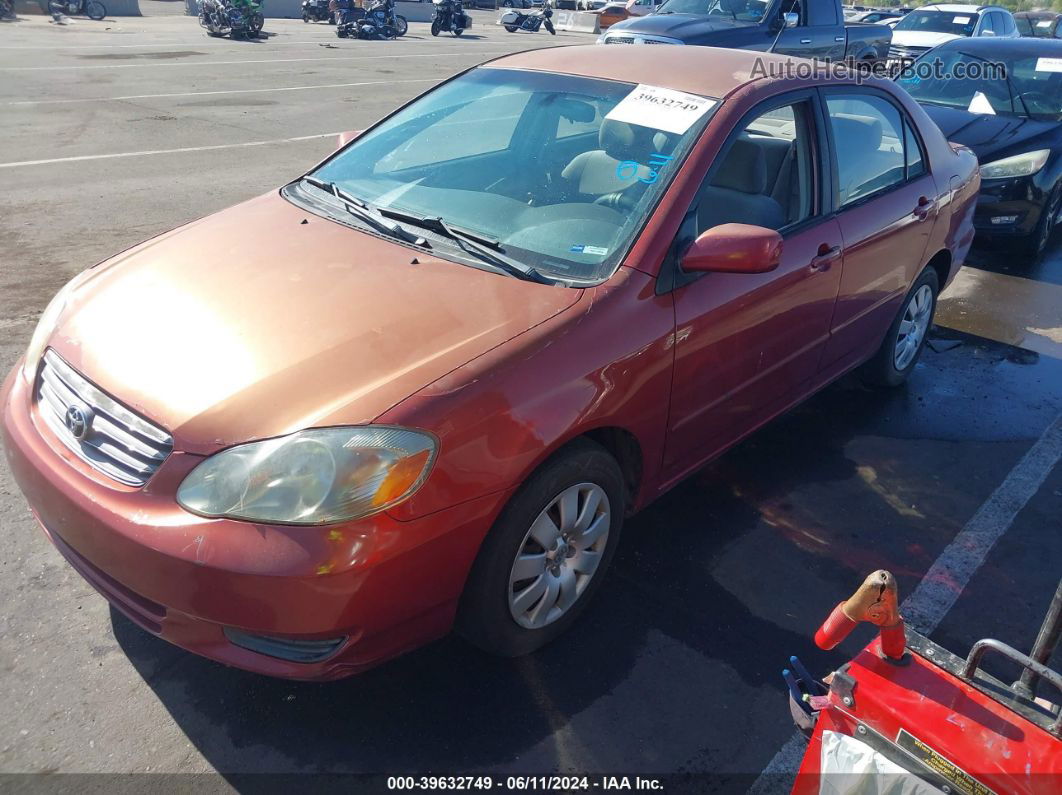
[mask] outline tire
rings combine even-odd
[[[506,31],[510,33],[514,33],[517,32],[518,28],[517,26],[509,25],[505,25],[504,27]]]
[[[405,17],[396,15],[395,18],[395,34],[400,37],[406,35],[408,28],[408,23]]]
[[[513,0],[505,0],[502,4],[503,7],[508,8],[513,8],[514,6]]]
[[[104,5],[96,0],[90,0],[85,5],[85,14],[91,19],[97,21],[104,19],[106,15],[106,9]]]
[[[460,37],[464,31],[464,28],[457,28],[453,30],[453,33],[455,37]]]
[[[939,284],[937,272],[931,267],[926,267],[913,284],[876,354],[863,366],[863,380],[871,385],[885,387],[897,387],[905,382],[917,363],[925,344],[935,313]],[[900,328],[911,322],[915,324],[913,331],[917,336],[911,339],[912,327]],[[906,348],[902,356],[900,349],[902,345]],[[925,300],[929,302],[927,307],[921,303]]]
[[[302,18],[304,22],[304,23],[308,23],[311,21],[308,14],[304,12]]]
[[[544,24],[548,32],[552,35],[556,35],[555,29],[550,20],[544,20]]]
[[[440,30],[440,24],[437,19],[432,21],[431,28],[431,35],[434,37],[438,37]]]
[[[260,13],[256,13],[252,18],[250,22],[250,29],[249,34],[251,38],[255,38],[259,37],[264,26],[264,16]]]
[[[341,27],[337,27],[336,32],[337,37],[342,38],[346,38],[347,34],[345,30]]]
[[[1062,212],[1062,184],[1059,184],[1054,190],[1045,203],[1043,211],[1035,229],[1022,243],[1024,257],[1030,265],[1037,264],[1046,251],[1052,235],[1058,224],[1060,212]]]
[[[624,477],[615,459],[596,443],[579,439],[548,460],[528,479],[504,509],[480,548],[461,599],[457,621],[457,631],[473,644],[490,653],[511,657],[532,653],[564,632],[577,620],[601,584],[617,548],[625,509]],[[554,532],[565,524],[556,501],[563,495],[575,496],[568,515],[570,529],[581,523],[593,539],[581,545],[579,531],[572,529],[574,543],[567,543]],[[519,557],[528,569],[528,577],[512,580]],[[535,540],[534,534],[556,539],[552,550]],[[541,573],[536,573],[537,558],[541,558]],[[589,574],[579,570],[591,567]]]

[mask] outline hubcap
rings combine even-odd
[[[581,483],[565,489],[546,506],[532,524],[519,548],[510,573],[509,584],[509,607],[514,620],[523,627],[533,629],[541,628],[561,618],[578,600],[595,574],[607,544],[610,522],[610,507],[607,495],[600,486],[590,483]]]
[[[899,328],[894,354],[894,366],[901,371],[907,368],[916,356],[930,324],[933,305],[932,289],[927,285],[922,285],[916,292],[908,304]]]

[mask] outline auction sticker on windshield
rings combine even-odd
[[[699,119],[716,104],[715,100],[662,87],[640,84],[606,114],[605,119],[635,124],[677,134],[683,134]]]
[[[1062,58],[1056,57],[1039,57],[1034,71],[1041,72],[1062,72]]]

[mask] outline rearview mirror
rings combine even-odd
[[[794,28],[798,26],[800,17],[798,13],[790,12],[784,14],[783,18],[785,28]]]
[[[700,235],[683,254],[680,263],[682,269],[687,272],[763,273],[774,270],[779,265],[782,249],[782,237],[777,231],[758,226],[734,223],[728,223],[711,228]]]
[[[339,134],[337,138],[337,150],[342,148],[359,136],[364,130],[357,130],[355,131],[346,131]]]

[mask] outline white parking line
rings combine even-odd
[[[91,98],[80,98],[49,100],[24,100],[1,103],[10,106],[26,106],[115,101],[162,98],[242,94],[341,88],[375,85],[389,85],[403,83],[432,83],[439,82],[440,78],[420,78],[422,79],[368,81],[336,84],[312,85],[288,87],[226,90],[149,94]]]
[[[339,133],[326,133],[312,135],[268,140],[170,149],[88,155],[15,162],[0,163],[0,169],[74,162],[146,156],[252,147],[298,142],[330,137],[337,137]]]
[[[1006,532],[1022,509],[1035,494],[1062,457],[1062,413],[1054,420],[936,560],[915,589],[902,603],[901,612],[906,622],[923,634],[929,634],[940,624],[995,544]],[[749,795],[780,795],[789,793],[807,745],[801,733],[795,732],[767,765],[749,790]]]
[[[1,66],[0,71],[17,71],[98,70],[105,69],[167,67],[171,68],[182,67],[202,67],[226,65],[307,62],[321,62],[325,61],[340,62],[364,60],[381,60],[381,55],[347,56],[310,58],[251,59],[224,61],[190,62],[146,62],[115,64],[85,65],[17,66]],[[461,50],[456,51],[402,54],[390,54],[383,56],[386,60],[406,58],[444,58],[452,56],[469,57],[479,57],[485,55],[495,55],[514,54],[522,51],[506,50],[485,52],[481,51]]]

